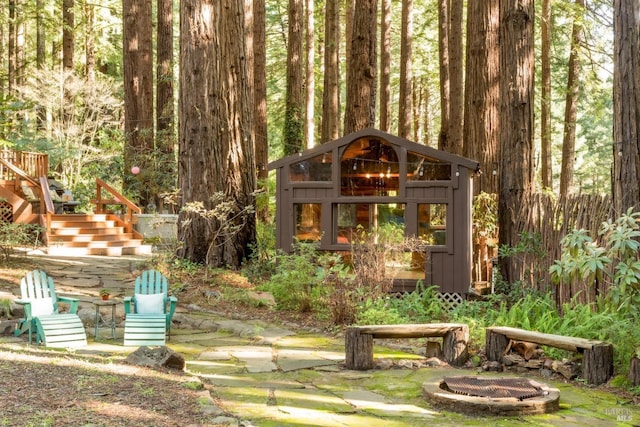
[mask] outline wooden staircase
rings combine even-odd
[[[124,224],[117,216],[110,214],[53,214],[51,218],[50,230],[47,234],[48,253],[54,255],[72,256],[93,255],[118,256],[123,255],[139,255],[151,253],[151,246],[143,244],[141,236],[135,232],[126,233]]]
[[[95,207],[95,214],[57,214],[58,208],[64,211],[65,202],[59,202],[57,207],[52,200],[48,175],[48,158],[47,154],[15,151],[0,148],[0,221],[39,224],[46,230],[46,242],[49,254],[74,256],[93,255],[102,255],[113,256],[151,253],[151,245],[143,245],[143,236],[132,227],[135,221],[134,214],[141,214],[141,209],[100,178],[96,178],[96,198],[91,200]],[[121,215],[112,214],[111,211],[120,211]],[[67,200],[67,205],[73,204]]]

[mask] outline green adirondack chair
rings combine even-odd
[[[60,296],[56,294],[53,279],[46,272],[39,270],[33,270],[25,274],[20,283],[21,293],[21,298],[14,301],[24,307],[25,317],[18,322],[15,332],[16,337],[26,332],[29,336],[29,345],[33,340],[33,336],[35,333],[37,345],[43,344],[48,347],[60,347],[65,348],[87,346],[86,332],[82,323],[77,314],[79,300],[75,298]],[[65,313],[59,313],[59,302],[69,303],[69,311]]]
[[[124,346],[137,345],[166,345],[165,337],[170,338],[171,322],[177,306],[177,298],[168,294],[168,287],[167,278],[157,270],[146,270],[135,279],[134,296],[124,297],[125,323]]]

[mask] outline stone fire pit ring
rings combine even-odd
[[[530,381],[543,391],[543,395],[524,398],[520,399],[515,397],[490,397],[461,394],[449,390],[444,377],[423,384],[423,395],[426,400],[438,408],[468,415],[481,416],[485,415],[506,416],[533,415],[553,412],[558,410],[560,393],[558,389],[549,387],[545,384],[534,381]],[[477,382],[487,381],[488,386],[497,381],[504,381],[506,377],[468,377]]]

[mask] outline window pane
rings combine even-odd
[[[397,243],[404,238],[405,219],[404,221],[405,204],[378,204],[352,203],[350,204],[336,204],[334,210],[334,215],[337,215],[336,221],[337,227],[336,233],[333,237],[333,243],[341,243],[346,244],[350,243],[354,235],[362,231],[368,232],[375,229]]]
[[[300,241],[318,241],[322,238],[321,225],[321,204],[307,203],[305,204],[294,204],[295,224],[295,237]]]
[[[393,147],[385,141],[375,138],[365,137],[352,142],[344,152],[340,161],[341,173],[341,194],[347,196],[397,196],[399,187],[399,164],[397,154]]]
[[[446,245],[446,218],[447,204],[418,204],[418,234],[419,238],[425,241],[430,245]]]
[[[330,152],[290,165],[290,181],[331,181],[332,155]]]
[[[412,152],[407,152],[407,180],[422,181],[430,181],[451,180],[451,164],[440,160]]]

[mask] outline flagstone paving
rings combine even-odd
[[[208,415],[211,425],[252,426],[389,426],[393,427],[426,426],[609,426],[640,425],[640,409],[613,394],[576,384],[544,380],[551,386],[561,390],[561,409],[553,414],[524,417],[471,417],[436,409],[422,398],[422,383],[445,376],[483,374],[444,366],[417,369],[399,368],[352,371],[344,369],[344,343],[342,337],[332,337],[265,323],[259,320],[228,319],[194,306],[179,306],[168,347],[186,357],[188,372],[213,386],[211,392],[202,391],[202,413]],[[90,344],[79,352],[125,355],[136,349],[122,346],[122,327],[117,328],[117,339],[94,341],[92,320],[95,312],[91,301],[95,299],[100,288],[107,287],[118,297],[131,294],[135,274],[144,257],[104,257],[58,258],[38,255],[39,265],[53,276],[60,294],[78,296],[90,339]],[[376,346],[376,357],[414,359],[418,356]],[[26,338],[1,336],[0,341],[26,342]],[[118,316],[123,317],[122,304],[118,305]]]

